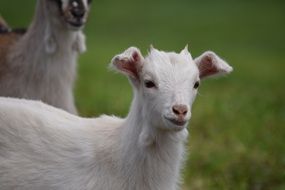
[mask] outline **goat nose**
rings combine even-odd
[[[187,106],[185,105],[174,105],[172,108],[174,114],[178,116],[183,116],[183,117],[187,114],[188,110]]]
[[[85,14],[85,10],[81,9],[73,9],[71,12],[72,15],[76,18],[82,18]]]

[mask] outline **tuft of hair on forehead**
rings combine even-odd
[[[188,59],[194,60],[193,59],[191,53],[190,54],[188,47],[188,43],[182,51],[181,49],[180,55],[182,55],[186,57]]]
[[[172,52],[167,52],[156,49],[152,44],[150,47],[150,49],[146,59],[151,62],[160,62],[172,64],[178,64],[185,63],[189,62],[193,60],[191,55],[189,51],[188,50],[188,44],[180,53]]]
[[[70,3],[73,4],[82,4],[86,6],[86,5],[91,4],[92,1],[90,0],[55,0],[61,3],[63,7],[67,7]]]

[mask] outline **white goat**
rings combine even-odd
[[[163,52],[152,48],[148,56],[144,58],[138,49],[133,47],[113,58],[112,64],[115,69],[128,76],[134,89],[134,98],[128,116],[124,119],[106,116],[93,119],[81,118],[39,102],[7,98],[0,98],[0,182],[1,190],[19,189],[24,190],[155,190],[171,190],[178,189],[179,177],[179,170],[183,159],[184,145],[188,133],[186,127],[191,115],[191,106],[196,96],[200,78],[232,71],[231,67],[212,52],[206,52],[194,61],[186,48],[180,54]]]
[[[15,97],[39,100],[59,108],[65,109],[71,113],[76,113],[76,109],[74,104],[73,87],[76,76],[76,64],[78,53],[85,51],[85,37],[81,30],[86,21],[90,1],[86,0],[37,0],[37,5],[35,15],[31,25],[25,34],[20,34],[16,32],[8,32],[0,34],[0,96]],[[3,29],[7,28],[2,20]]]

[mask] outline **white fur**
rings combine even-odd
[[[131,48],[114,58],[112,63],[116,69],[129,76],[134,88],[134,98],[128,116],[124,119],[107,116],[91,119],[81,118],[39,102],[7,98],[0,98],[0,178],[1,190],[19,189],[24,190],[151,190],[173,190],[178,189],[179,179],[179,173],[184,153],[184,144],[188,134],[186,124],[182,126],[177,126],[165,120],[163,116],[176,117],[171,111],[171,105],[179,103],[188,105],[189,113],[185,116],[185,120],[190,120],[190,110],[197,91],[193,89],[193,85],[199,78],[199,71],[189,54],[167,53],[153,49],[147,57],[144,59],[137,48]],[[137,77],[132,77],[132,71],[121,70],[120,63],[139,66]],[[157,88],[145,88],[144,79],[153,80],[156,84]]]
[[[73,90],[74,82],[76,78],[76,65],[78,54],[86,51],[85,42],[85,37],[82,31],[69,29],[63,22],[57,6],[56,1],[48,0],[38,0],[34,19],[26,34],[15,44],[12,46],[8,52],[6,63],[0,66],[5,66],[5,73],[1,73],[0,82],[0,96],[25,98],[39,100],[59,108],[66,110],[71,113],[77,113],[74,103]],[[87,0],[83,0],[85,5]]]

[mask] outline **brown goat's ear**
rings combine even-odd
[[[1,16],[0,14],[0,33],[9,32],[11,30],[9,26]]]
[[[213,52],[211,51],[207,51],[197,58],[194,61],[198,68],[200,73],[199,75],[201,79],[212,76],[216,76],[229,73],[234,69],[223,60],[219,57]]]
[[[141,70],[143,63],[144,59],[139,49],[135,47],[131,47],[129,48],[121,54],[115,56],[112,60],[111,66],[117,70],[118,71],[134,79],[138,80],[139,78],[139,73]]]

